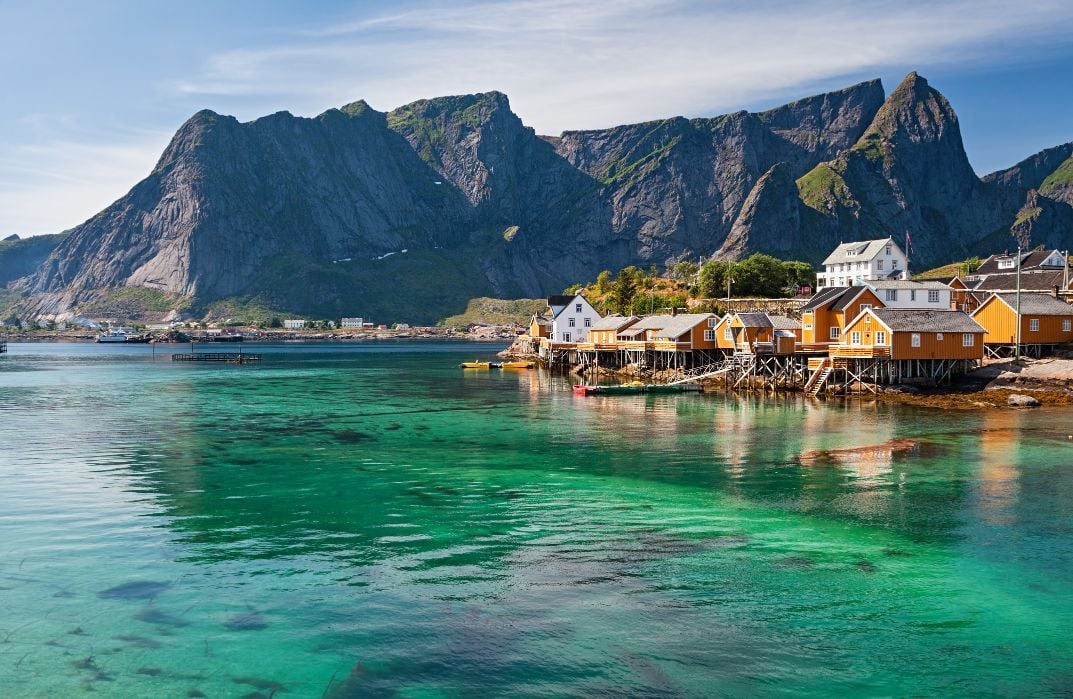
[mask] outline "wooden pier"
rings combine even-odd
[[[172,355],[172,361],[187,362],[205,362],[224,363],[243,364],[260,361],[263,357],[259,354],[239,352],[228,352],[224,353],[216,352],[204,352],[202,353],[181,353]]]

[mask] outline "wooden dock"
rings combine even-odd
[[[260,354],[256,354],[240,352],[205,352],[201,353],[181,353],[172,355],[172,361],[191,362],[209,362],[222,363],[245,364],[251,362],[261,361],[262,357]]]

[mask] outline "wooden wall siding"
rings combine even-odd
[[[929,332],[920,332],[921,339],[920,347],[912,347],[912,333],[907,331],[893,332],[871,315],[865,315],[846,328],[843,342],[851,347],[852,332],[861,332],[860,347],[871,347],[876,345],[875,338],[877,331],[887,332],[887,346],[891,347],[891,358],[896,360],[907,359],[982,359],[984,352],[983,333],[974,333],[974,341],[971,347],[963,346],[962,332],[942,333],[944,339],[938,340],[939,333]]]
[[[616,331],[612,330],[593,330],[589,332],[588,342],[595,344],[603,344],[607,345],[614,344],[616,340]]]
[[[848,306],[844,310],[832,311],[828,305],[812,312],[813,320],[813,329],[802,329],[801,342],[808,344],[831,342],[830,331],[832,327],[837,327],[844,331],[846,323],[850,322],[860,314],[862,305],[870,304],[876,308],[881,308],[885,305],[870,289],[866,289]],[[807,314],[804,314],[802,320],[803,326],[807,322],[806,318]]]
[[[1023,313],[1021,318],[1022,324],[1021,344],[1057,344],[1073,340],[1073,307],[1069,316],[1037,316]],[[987,330],[984,341],[989,344],[1014,344],[1016,340],[1016,312],[1006,304],[993,297],[982,305],[972,317]],[[1039,330],[1033,333],[1030,329],[1033,318],[1039,320]],[[1071,320],[1071,332],[1063,331],[1063,320]]]

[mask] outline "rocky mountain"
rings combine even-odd
[[[74,230],[16,284],[29,297],[25,309],[40,313],[64,312],[133,286],[200,311],[248,304],[323,317],[358,314],[387,321],[429,322],[463,309],[468,298],[537,296],[595,276],[602,269],[714,255],[737,258],[759,251],[816,262],[841,240],[913,233],[915,267],[1008,245],[1012,232],[1038,242],[1069,245],[1073,144],[1045,151],[1005,171],[979,179],[965,156],[956,115],[946,98],[912,73],[888,97],[876,80],[758,113],[739,112],[710,119],[677,118],[543,138],[524,125],[501,92],[422,100],[383,114],[361,101],[305,119],[282,112],[247,123],[207,111],[197,113],[180,128],[150,175],[114,204]]]

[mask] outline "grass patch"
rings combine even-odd
[[[520,323],[524,324],[535,314],[543,311],[547,304],[545,299],[522,299],[508,300],[480,297],[469,300],[466,309],[463,313],[451,316],[440,321],[439,325],[449,327],[463,327],[473,323],[498,324]]]
[[[190,309],[193,300],[182,295],[144,287],[124,287],[117,289],[102,290],[98,298],[79,307],[78,313],[92,317],[114,317],[122,319],[135,320],[143,319],[150,314],[165,314],[175,310],[180,312]]]
[[[1040,187],[1040,191],[1045,194],[1066,186],[1073,184],[1073,157],[1067,159],[1053,172],[1045,178]]]
[[[856,201],[842,177],[834,168],[825,163],[821,163],[796,181],[800,200],[811,208],[823,214],[830,213],[835,204],[848,209],[854,207]]]

